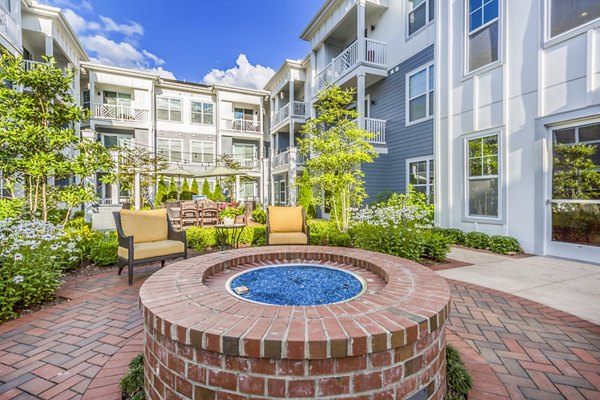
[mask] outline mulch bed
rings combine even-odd
[[[471,266],[472,264],[467,263],[456,260],[447,259],[443,262],[439,262],[428,260],[421,262],[421,264],[433,270],[434,271],[438,271],[451,269],[463,267],[467,266]]]

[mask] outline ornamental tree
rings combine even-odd
[[[207,179],[205,178],[203,183],[202,188],[201,194],[207,196],[207,198],[210,198],[212,194],[211,193],[209,184]]]
[[[53,58],[46,58],[45,62],[26,68],[23,60],[4,52],[0,58],[0,82],[10,82],[0,86],[0,170],[5,180],[23,189],[29,213],[46,221],[51,210],[58,208],[60,204],[66,204],[69,211],[82,204],[94,200],[96,196],[93,184],[87,177],[93,176],[96,172],[109,170],[112,166],[112,161],[106,149],[98,142],[81,138],[74,128],[75,124],[88,118],[88,111],[75,105],[71,90],[71,83],[75,75],[75,70],[57,68]],[[52,181],[69,179],[69,186],[55,186]],[[14,90],[16,86],[23,90]]]
[[[310,177],[306,168],[298,182],[298,204],[302,206],[306,211],[308,218],[314,218],[316,214],[314,203],[315,203],[314,195],[311,182]]]
[[[190,190],[192,195],[198,195],[199,193],[199,187],[198,183],[196,179],[193,179],[192,183],[191,188]]]
[[[310,184],[324,194],[321,201],[332,210],[332,215],[340,230],[348,231],[352,208],[360,206],[367,196],[364,187],[364,174],[360,167],[366,163],[372,163],[377,154],[368,140],[375,136],[363,129],[359,129],[355,121],[358,117],[358,113],[354,110],[347,110],[348,106],[355,101],[355,88],[345,90],[335,85],[329,85],[317,94],[317,101],[315,105],[317,117],[309,119],[301,131],[302,137],[299,141],[300,151],[306,156],[313,155],[304,163],[310,174]]]

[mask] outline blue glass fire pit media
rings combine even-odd
[[[275,305],[295,305],[300,306],[330,304],[340,302],[354,298],[362,292],[364,287],[363,283],[357,276],[344,270],[322,266],[308,265],[287,265],[285,266],[276,266],[253,269],[238,275],[228,282],[230,291],[241,298],[260,303]],[[239,287],[245,287],[250,290],[244,294],[236,294],[235,289]]]

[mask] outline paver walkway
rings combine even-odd
[[[73,300],[0,326],[0,399],[120,399],[118,382],[126,370],[129,360],[142,349],[142,322],[137,303],[138,292],[144,277],[158,269],[153,266],[142,272],[137,268],[135,286],[128,288],[125,276],[119,277],[111,273],[69,282],[60,294]],[[600,327],[567,314],[521,298],[466,283],[450,281],[454,302],[449,321],[449,340],[460,348],[476,380],[476,386],[468,399],[521,398],[542,399],[600,399]]]

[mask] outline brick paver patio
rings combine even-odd
[[[138,292],[144,277],[138,268],[134,287],[127,287],[126,277],[117,277],[113,272],[68,282],[59,294],[73,300],[35,313],[20,319],[0,325],[0,399],[120,399],[118,383],[132,357],[142,350],[142,319],[138,309]],[[453,307],[449,321],[448,340],[459,348],[475,380],[475,387],[468,399],[600,399],[600,327],[567,314],[528,300],[465,283],[449,281],[453,297]],[[144,271],[146,277],[158,268],[153,266]]]

